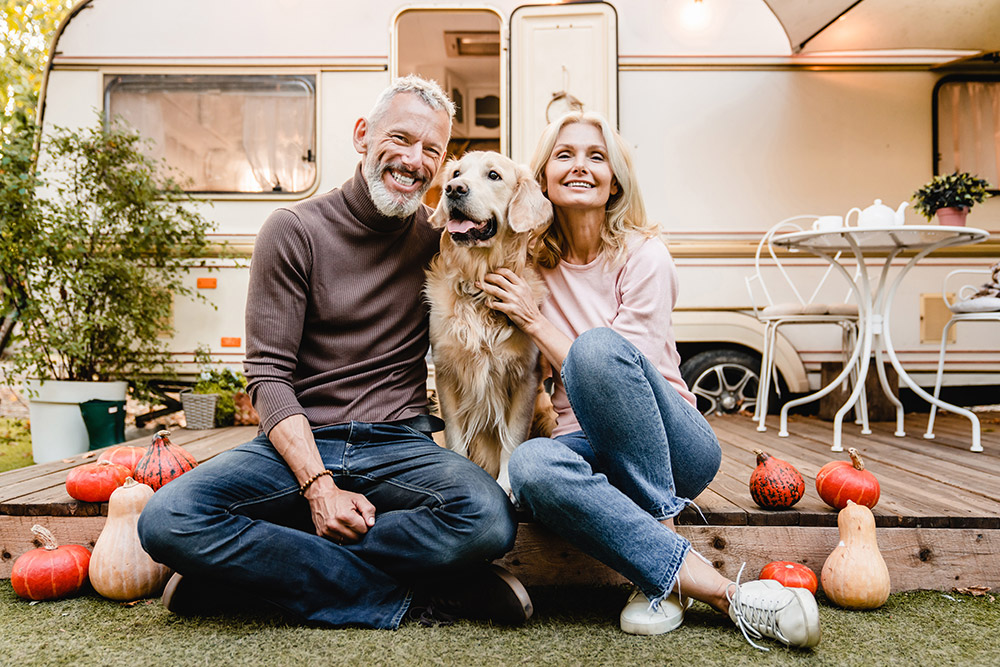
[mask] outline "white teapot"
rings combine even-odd
[[[849,224],[851,213],[858,212],[856,226],[861,227],[887,227],[903,225],[905,220],[904,211],[910,202],[903,201],[895,211],[888,206],[883,204],[880,199],[875,199],[873,204],[863,210],[856,208],[852,208],[845,217],[845,224]]]

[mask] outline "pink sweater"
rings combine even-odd
[[[679,372],[680,357],[677,350],[670,316],[678,294],[676,267],[667,249],[661,240],[636,237],[624,265],[618,268],[609,268],[603,255],[586,265],[577,265],[561,262],[553,269],[542,269],[541,273],[551,294],[540,310],[557,328],[574,340],[584,331],[598,327],[608,327],[619,333],[639,349],[688,402],[696,406],[696,399],[688,389]],[[570,405],[564,388],[557,373],[553,403],[558,414],[557,425],[553,435],[562,435],[581,429]]]

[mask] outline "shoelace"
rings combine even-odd
[[[428,627],[449,626],[454,624],[457,618],[440,610],[432,604],[428,604],[425,606],[411,607],[408,613],[408,617],[424,627]]]
[[[769,648],[759,645],[751,639],[751,635],[758,640],[764,636],[758,628],[762,628],[767,634],[787,643],[777,626],[777,612],[780,610],[777,599],[769,601],[767,608],[762,603],[762,599],[754,597],[744,600],[740,588],[740,580],[746,564],[744,563],[740,569],[735,582],[735,592],[726,591],[726,596],[734,612],[737,624],[748,643],[759,650],[769,651]]]

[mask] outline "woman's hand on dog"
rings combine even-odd
[[[508,269],[502,268],[495,273],[487,274],[477,286],[494,299],[490,306],[494,309],[507,315],[513,323],[530,337],[553,368],[560,368],[573,341],[560,331],[541,313],[533,298],[529,287],[524,279]]]
[[[542,317],[528,284],[519,276],[509,269],[505,268],[499,268],[496,273],[487,274],[482,283],[477,283],[478,287],[494,298],[494,302],[490,304],[492,308],[507,315],[516,326],[530,335],[532,327],[541,321]]]

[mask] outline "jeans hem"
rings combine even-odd
[[[393,617],[389,629],[395,630],[398,629],[401,624],[404,617],[408,611],[411,605],[413,597],[413,591],[408,589],[400,608]]]
[[[666,584],[659,585],[656,589],[657,593],[652,596],[644,592],[650,600],[651,608],[657,609],[660,602],[666,597],[670,595],[676,584],[679,596],[681,593],[679,584],[680,570],[686,557],[692,548],[691,542],[679,535],[680,541],[680,550],[679,555],[675,558],[673,554],[668,558],[667,565],[661,578],[661,582],[666,580]]]
[[[669,505],[664,505],[646,511],[658,521],[662,521],[675,518],[680,513],[690,504],[693,504],[691,500],[678,497],[676,503]]]

